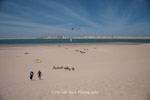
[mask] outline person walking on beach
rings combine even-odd
[[[34,74],[32,70],[30,73],[30,78],[32,81],[33,77]]]
[[[41,76],[42,74],[40,70],[38,72],[38,76],[39,80],[41,80]]]

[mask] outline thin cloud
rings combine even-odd
[[[4,18],[13,19],[22,19],[20,17],[12,15],[12,14],[0,13],[0,18]]]
[[[83,16],[82,14],[78,14],[78,13],[74,11],[69,8],[68,8],[65,6],[64,6],[61,4],[55,2],[51,2],[50,5],[45,1],[38,0],[40,1],[40,2],[49,7],[55,9],[59,12],[63,12],[61,11],[65,12],[63,13],[70,16],[81,21],[86,24],[88,24],[88,25],[93,27],[96,28],[100,28],[103,26],[98,24],[97,24]],[[84,11],[83,9],[82,12]]]
[[[66,12],[68,13],[66,14],[70,14],[69,15],[74,17],[78,19],[87,24],[96,28],[101,28],[101,25],[99,25],[91,21],[77,13],[64,6],[60,5],[58,6],[61,8]]]
[[[45,25],[40,24],[36,23],[27,22],[13,21],[0,21],[0,24],[15,25],[29,27],[39,28],[46,29],[60,30],[64,30],[64,29],[53,26]]]

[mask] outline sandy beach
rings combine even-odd
[[[116,43],[108,44],[99,44],[64,44],[42,45],[0,45],[0,100],[150,100],[150,44],[114,44]],[[42,73],[42,78],[43,79],[39,80],[37,74],[40,69]],[[34,73],[33,80],[30,80],[29,76],[31,71],[35,72]],[[42,61],[40,63],[36,62],[36,59],[40,59]],[[67,67],[72,70],[63,69]],[[79,52],[84,50],[84,53]]]

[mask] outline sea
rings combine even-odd
[[[10,44],[8,45],[15,44],[64,44],[79,43],[150,43],[150,39],[72,39],[72,41],[69,40],[71,39],[1,39],[0,42],[0,44]]]

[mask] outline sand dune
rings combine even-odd
[[[0,48],[0,100],[149,100],[150,98],[150,44],[140,44],[134,45],[126,44],[122,45],[110,44],[71,44],[67,45],[63,44],[55,45],[12,45],[14,46],[1,45]],[[72,71],[61,69],[53,69],[54,66],[59,67],[61,66],[66,67],[66,66],[76,68]],[[42,73],[42,80],[38,80],[37,73],[40,69]],[[29,78],[29,74],[31,70],[34,72],[33,82]],[[35,63],[35,59],[40,59],[44,62],[39,63]],[[84,51],[87,52],[83,54],[78,51]],[[30,54],[23,54],[27,52]]]

